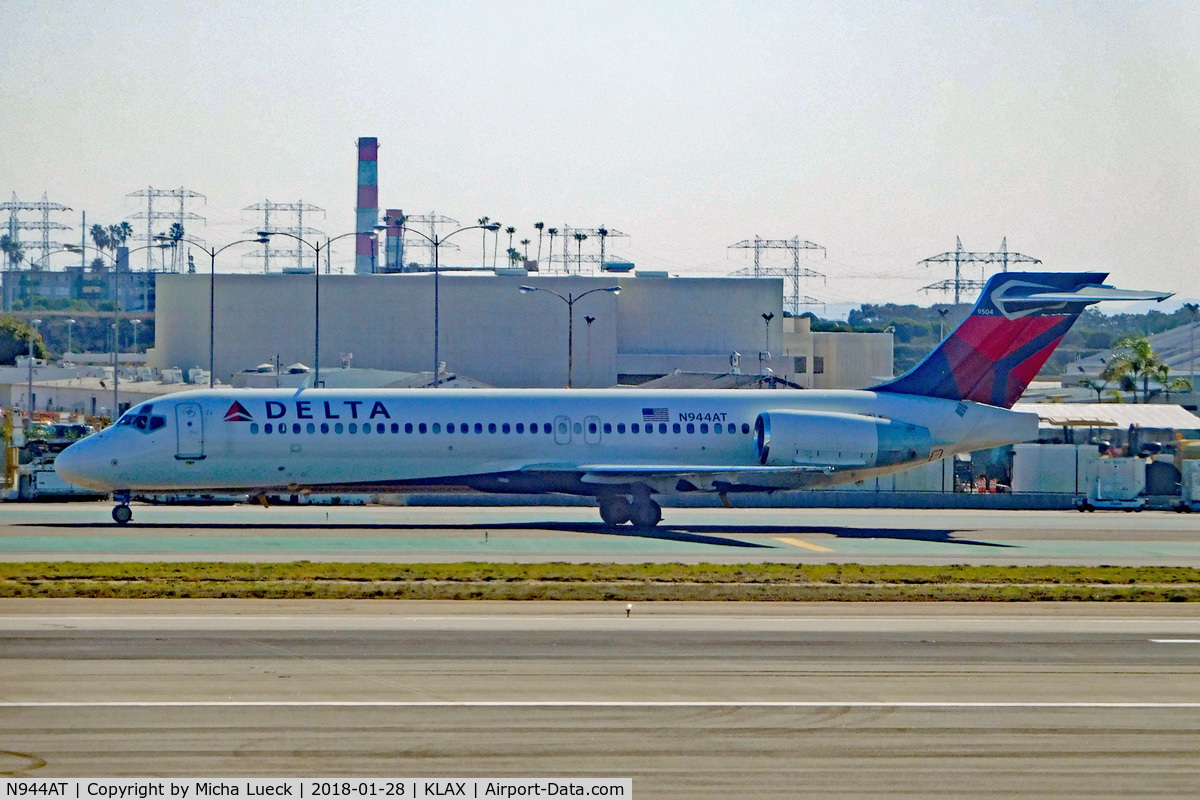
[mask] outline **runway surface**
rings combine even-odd
[[[117,527],[104,503],[22,504],[5,504],[0,515],[0,560],[113,560],[362,561],[437,562],[456,561],[775,562],[944,563],[1200,566],[1200,524],[1195,516],[1168,512],[1082,514],[1068,511],[1024,511],[856,509],[665,509],[663,524],[650,533],[600,524],[595,509],[572,507],[284,507],[230,506],[222,507],[134,506],[134,522]]]
[[[632,777],[635,797],[1066,797],[1193,796],[1200,779],[1200,615],[1186,605],[828,604],[639,603],[627,619],[624,603],[578,603],[0,600],[0,771],[31,776],[597,776]]]

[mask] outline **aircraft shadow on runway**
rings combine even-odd
[[[853,527],[786,525],[683,525],[661,524],[654,529],[644,530],[593,522],[532,521],[528,522],[439,524],[419,523],[261,523],[253,524],[231,523],[139,523],[135,521],[123,526],[77,522],[61,523],[19,523],[13,527],[138,530],[237,531],[323,531],[333,533],[341,531],[376,531],[381,534],[394,533],[548,531],[610,535],[752,549],[775,549],[776,545],[747,541],[738,537],[747,535],[774,537],[814,534],[824,534],[846,539],[888,539],[994,548],[1012,548],[1016,545],[955,537],[957,531],[949,529],[909,529],[882,527]]]

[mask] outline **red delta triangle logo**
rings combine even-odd
[[[235,401],[226,413],[224,417],[224,421],[243,422],[247,422],[252,421],[252,417],[249,411],[239,402]]]

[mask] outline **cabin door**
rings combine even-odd
[[[185,460],[195,460],[204,458],[204,446],[203,417],[200,405],[195,403],[180,403],[175,408],[177,435],[177,446],[176,459]]]

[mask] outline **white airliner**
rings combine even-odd
[[[819,487],[856,482],[955,454],[1037,438],[1037,416],[1009,410],[1084,308],[1102,300],[1166,299],[1170,294],[1126,291],[1103,285],[1104,273],[1006,273],[992,277],[969,317],[918,366],[888,383],[860,391],[428,390],[209,390],[175,394],[133,407],[115,425],[68,448],[56,460],[55,469],[69,482],[114,494],[113,520],[123,524],[131,520],[130,494],[234,490],[250,494],[425,491],[447,487],[497,493],[559,493],[596,498],[604,522],[650,528],[662,519],[656,496],[688,492],[726,493]]]

